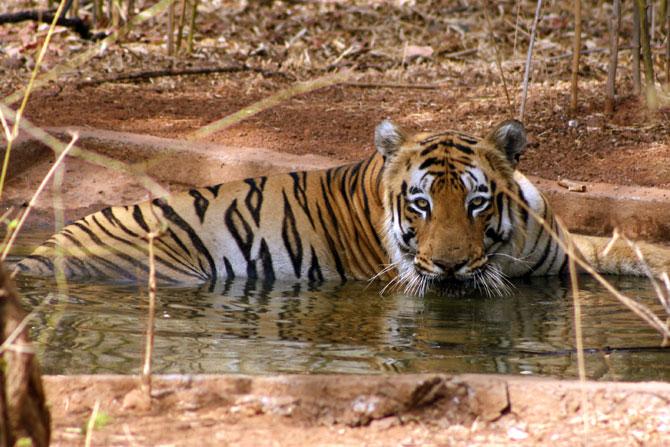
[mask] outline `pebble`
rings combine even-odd
[[[509,438],[513,440],[523,440],[528,438],[528,433],[521,429],[515,426],[513,426],[509,428],[507,433]]]

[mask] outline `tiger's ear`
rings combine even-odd
[[[379,124],[378,124],[375,130],[375,145],[378,152],[385,157],[391,157],[396,154],[405,140],[405,136],[402,130],[389,120],[384,120]]]
[[[497,125],[487,138],[502,152],[503,152],[514,168],[516,166],[522,153],[524,152],[527,144],[526,133],[523,124],[517,120],[513,119],[504,121]]]

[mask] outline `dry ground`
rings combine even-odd
[[[141,408],[136,392],[137,380],[126,376],[59,376],[47,378],[46,389],[52,400],[52,410],[55,422],[53,444],[59,446],[83,446],[86,435],[85,424],[99,403],[99,423],[92,432],[92,445],[256,446],[261,445],[295,446],[475,446],[538,445],[573,446],[577,445],[662,446],[670,434],[670,389],[667,384],[590,384],[582,390],[577,382],[486,376],[403,375],[399,376],[288,376],[270,377],[228,376],[176,376],[155,378],[152,409]],[[588,406],[585,414],[581,409],[584,403]]]

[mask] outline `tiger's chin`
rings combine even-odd
[[[486,264],[480,268],[475,270],[466,276],[444,275],[431,275],[415,271],[413,276],[417,279],[408,281],[405,288],[405,292],[415,294],[419,296],[425,295],[429,290],[442,296],[456,298],[482,294],[488,297],[499,297],[511,294],[512,285],[502,273],[498,267],[490,264]]]
[[[452,277],[441,277],[432,279],[431,282],[430,289],[441,296],[457,298],[459,297],[463,297],[475,291],[476,289],[474,282],[470,279],[463,280]]]

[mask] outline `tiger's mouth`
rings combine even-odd
[[[484,256],[471,265],[468,273],[458,273],[452,270],[445,273],[430,272],[419,268],[413,263],[416,253],[411,250],[407,250],[402,253],[402,260],[397,264],[399,275],[386,286],[383,290],[398,288],[403,289],[405,293],[413,295],[422,296],[430,290],[442,296],[449,297],[461,297],[478,293],[490,297],[509,295],[513,287],[497,264],[489,262],[489,256]]]
[[[428,288],[442,296],[451,297],[461,297],[466,295],[471,292],[477,289],[474,281],[471,277],[465,278],[460,278],[453,275],[442,275],[426,274],[421,272],[417,272],[428,284]]]
[[[439,275],[416,271],[417,276],[420,277],[420,282],[424,283],[426,290],[430,289],[442,296],[449,297],[461,297],[475,293],[480,293],[489,297],[509,295],[512,286],[509,281],[495,265],[491,264],[486,264],[470,272],[467,276],[450,274],[443,274]]]

